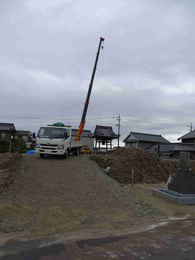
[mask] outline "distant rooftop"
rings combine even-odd
[[[115,134],[112,128],[112,126],[106,126],[96,125],[96,127],[94,133],[94,137],[105,138],[109,138],[114,139],[118,137],[119,136]]]
[[[159,149],[160,152],[195,152],[195,146],[193,145],[186,144],[180,143],[170,143],[168,144],[160,144]]]
[[[16,131],[15,126],[13,123],[0,123],[0,131]]]
[[[144,133],[134,132],[130,132],[130,134],[125,138],[123,142],[128,142],[126,143],[131,142],[129,143],[134,142],[141,141],[145,142],[162,143],[169,143],[169,141],[165,139],[165,138],[160,135]]]
[[[23,130],[17,130],[16,133],[16,135],[22,135],[20,136],[28,135],[26,136],[31,135],[32,135],[32,132],[31,131]]]
[[[187,139],[191,139],[195,138],[195,130],[194,130],[192,131],[191,131],[184,135],[178,138],[178,140],[185,139],[183,140]]]

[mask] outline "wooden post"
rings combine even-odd
[[[95,153],[97,153],[98,147],[98,143],[96,138],[95,149]]]
[[[13,135],[11,134],[13,134],[11,130],[9,132],[9,151],[10,153],[13,152],[12,145],[13,147],[12,141],[13,143]]]
[[[134,186],[135,178],[135,173],[133,167],[131,170],[131,186],[133,187]]]
[[[10,136],[9,145],[9,151],[11,154],[12,150],[12,140]]]

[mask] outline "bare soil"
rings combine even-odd
[[[9,189],[0,194],[0,241],[22,238],[27,239],[41,238],[51,236],[58,234],[88,234],[119,234],[133,231],[175,216],[195,215],[195,211],[194,207],[176,205],[152,196],[151,188],[162,186],[163,184],[122,185],[107,175],[94,161],[90,160],[88,156],[71,157],[66,160],[54,158],[41,159],[36,156],[24,155],[20,161],[15,180],[9,188]]]
[[[25,155],[21,160],[20,169],[14,182],[9,189],[0,195],[0,233],[24,233],[30,237],[40,237],[52,234],[82,230],[93,228],[97,230],[110,229],[116,229],[121,230],[122,228],[133,227],[143,222],[152,222],[161,215],[159,210],[149,211],[142,215],[139,208],[134,195],[127,190],[123,189],[117,182],[108,176],[100,169],[96,163],[92,161],[86,156],[68,158],[67,160],[53,158],[41,159],[36,156],[29,156]]]

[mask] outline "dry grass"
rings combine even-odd
[[[52,234],[59,233],[67,232],[77,230],[81,224],[83,218],[85,213],[82,209],[68,210],[64,208],[60,207],[52,207],[42,210],[41,209],[36,217],[36,221],[35,224],[31,227],[31,232],[33,236],[44,236]]]
[[[31,224],[34,212],[34,210],[28,206],[13,204],[9,203],[11,204],[1,204],[0,207],[0,232],[8,233],[11,232],[23,231],[25,227]]]
[[[133,189],[129,184],[129,190],[134,193],[137,200],[145,202],[149,204],[153,207],[161,211],[164,216],[170,217],[174,217],[183,216],[188,214],[192,216],[195,216],[195,206],[191,205],[181,205],[165,199],[157,197],[153,195],[152,194],[152,188],[156,188],[165,186],[165,184],[158,184],[154,185],[150,184],[138,184],[133,186]]]

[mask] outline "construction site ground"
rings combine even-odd
[[[91,238],[85,238],[77,235],[77,238],[73,236],[67,240],[67,236],[52,240],[46,239],[42,240],[20,241],[10,241],[5,245],[0,247],[0,259],[3,260],[93,260],[109,260],[113,259],[120,260],[171,260],[175,259],[180,260],[194,260],[195,250],[195,229],[194,225],[195,221],[191,219],[181,219],[179,220],[171,221],[170,223],[162,222],[157,228],[151,227],[149,230],[136,233],[117,235],[105,234],[100,237],[98,236]]]
[[[136,201],[135,194],[124,188],[118,183],[103,172],[96,163],[90,160],[87,156],[75,157],[71,157],[66,160],[64,159],[53,158],[41,159],[37,156],[32,156],[24,155],[20,163],[20,169],[13,184],[9,186],[9,189],[0,195],[0,232],[6,234],[15,232],[19,233],[23,233],[31,237],[38,237],[53,234],[93,228],[97,230],[106,229],[120,229],[127,226],[131,228],[144,222],[151,221],[151,217],[157,220],[161,215],[160,211],[152,208],[150,213],[150,205],[146,205],[142,211],[141,202]]]
[[[62,236],[69,240],[76,240],[102,237],[121,236],[136,232],[144,232],[159,224],[174,221],[178,218],[185,218],[193,219],[195,212],[195,206],[181,206],[152,196],[151,189],[153,187],[163,186],[165,184],[151,184],[121,185],[117,181],[106,175],[102,169],[93,161],[87,156],[71,157],[66,160],[62,159],[52,158],[41,159],[36,155],[24,155],[21,159],[19,169],[14,183],[10,186],[8,190],[0,194],[0,242],[1,246],[8,245],[9,252],[16,241],[28,241],[40,239],[57,239]],[[176,232],[176,225],[172,232]]]

